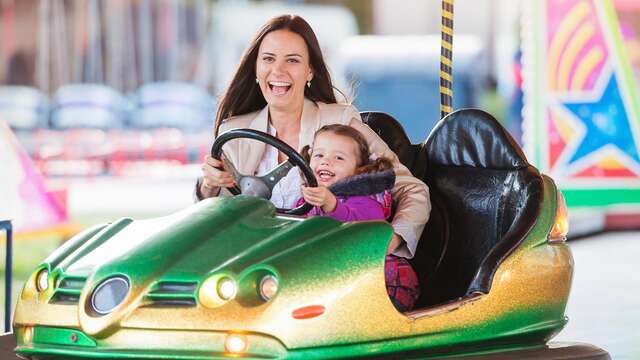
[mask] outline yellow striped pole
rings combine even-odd
[[[453,108],[452,71],[453,30],[453,6],[454,0],[442,0],[441,33],[441,45],[440,68],[440,92],[441,104],[440,108],[441,114],[441,118],[452,112]]]

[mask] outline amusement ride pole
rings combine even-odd
[[[440,68],[440,94],[441,102],[440,109],[442,118],[449,114],[453,109],[452,71],[453,34],[454,13],[453,6],[454,0],[442,0],[441,31],[441,45]]]
[[[63,2],[59,1],[52,1],[51,6],[52,26],[51,30],[52,36],[52,43],[54,46],[50,48],[53,62],[54,70],[53,74],[56,79],[55,88],[70,83],[69,60],[69,49],[67,33],[67,26],[65,6]]]
[[[52,91],[50,84],[50,41],[49,30],[51,25],[50,14],[50,0],[40,0],[38,7],[38,30],[36,60],[36,83],[38,88],[46,94],[48,94]]]
[[[140,0],[137,5],[138,18],[137,25],[137,44],[139,63],[140,77],[140,81],[142,84],[152,82],[154,81],[154,65],[153,26],[152,10],[150,0]]]
[[[104,81],[102,42],[102,35],[100,9],[100,3],[96,0],[89,0],[88,7],[87,22],[89,26],[87,30],[88,34],[88,42],[86,68],[87,70],[85,74],[84,82],[103,83]]]

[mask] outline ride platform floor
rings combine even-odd
[[[13,333],[5,333],[0,336],[0,359],[4,360],[8,360],[21,359],[14,353],[14,349],[16,346],[16,339]]]

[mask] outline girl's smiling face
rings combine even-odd
[[[260,45],[256,62],[256,74],[262,94],[270,107],[285,110],[293,110],[302,105],[304,98],[304,88],[307,82],[311,80],[313,76],[310,65],[308,48],[303,38],[299,35],[288,30],[276,30],[266,35]]]
[[[356,141],[348,137],[326,131],[316,135],[311,153],[310,166],[319,184],[327,187],[338,181],[354,175],[358,164],[359,155]]]

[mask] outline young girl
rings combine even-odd
[[[324,126],[315,133],[312,147],[305,146],[301,153],[309,163],[318,182],[318,187],[302,187],[303,200],[315,207],[306,215],[328,216],[340,221],[384,220],[390,215],[391,205],[390,189],[394,186],[395,178],[391,162],[383,157],[371,161],[366,139],[355,129],[347,125],[334,124]],[[387,255],[385,261],[385,279],[387,290],[392,302],[399,311],[411,311],[419,293],[417,276],[406,259],[392,255]]]

